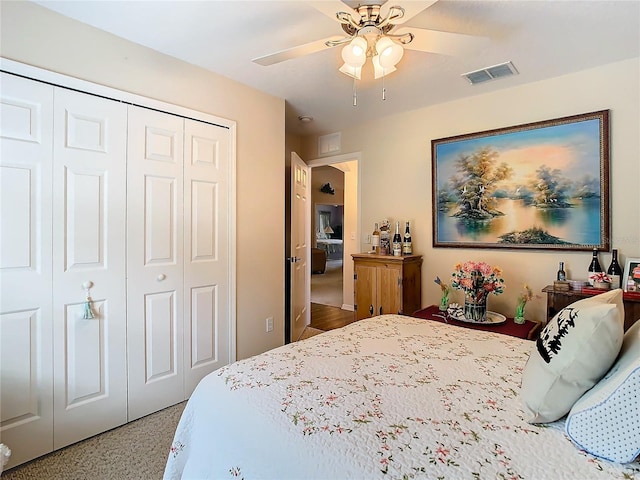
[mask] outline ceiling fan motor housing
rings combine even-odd
[[[380,13],[381,4],[372,2],[360,4],[355,10],[360,14],[360,19],[357,23],[350,14],[345,12],[339,12],[337,15],[340,21],[340,17],[343,16],[350,19],[347,23],[342,23],[342,28],[349,36],[360,35],[366,35],[362,30],[373,28],[377,29],[378,35],[387,33],[396,26],[388,22],[389,18],[381,18]],[[394,11],[404,13],[404,10],[400,7],[393,7]]]

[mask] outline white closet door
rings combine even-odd
[[[184,290],[185,306],[184,310],[185,328],[185,394],[188,398],[199,381],[207,374],[220,367],[230,363],[230,310],[229,299],[230,289],[229,274],[230,268],[229,253],[229,199],[230,135],[228,129],[201,122],[185,120],[185,160],[184,177],[185,199],[185,281]]]
[[[126,106],[120,103],[63,89],[56,89],[54,96],[54,171],[53,227],[54,361],[55,380],[54,393],[54,448],[59,448],[126,422],[126,325],[125,252]],[[83,309],[86,295],[82,285],[91,281],[94,319],[83,319]]]
[[[0,442],[14,447],[7,469],[53,450],[53,413],[51,224],[52,120],[53,87],[7,74],[1,74],[0,111],[0,393]]]
[[[127,238],[127,278],[129,417],[130,421],[184,400],[183,347],[183,139],[184,122],[182,118],[163,113],[131,106],[129,110],[129,138],[127,192],[128,201]]]

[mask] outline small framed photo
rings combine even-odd
[[[626,261],[622,283],[622,287],[624,291],[635,292],[640,292],[640,258],[630,258]]]

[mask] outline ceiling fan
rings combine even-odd
[[[436,2],[438,0],[411,1],[393,0],[393,6],[386,7],[387,0],[365,0],[348,2],[353,8],[339,0],[307,2],[313,7],[330,18],[339,22],[346,36],[334,36],[318,40],[253,59],[255,63],[266,66],[303,56],[340,45],[348,45],[343,49],[342,56],[346,63],[339,70],[355,78],[360,78],[360,69],[368,57],[372,59],[376,78],[393,72],[405,49],[448,55],[458,55],[477,47],[481,38],[469,35],[402,26],[406,22]]]

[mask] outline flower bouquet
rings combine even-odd
[[[451,287],[463,291],[465,296],[465,317],[470,320],[481,322],[485,320],[486,316],[486,301],[489,294],[500,295],[504,290],[504,280],[501,276],[503,271],[498,267],[493,267],[484,262],[477,262],[468,261],[454,265],[455,270],[452,274]]]

